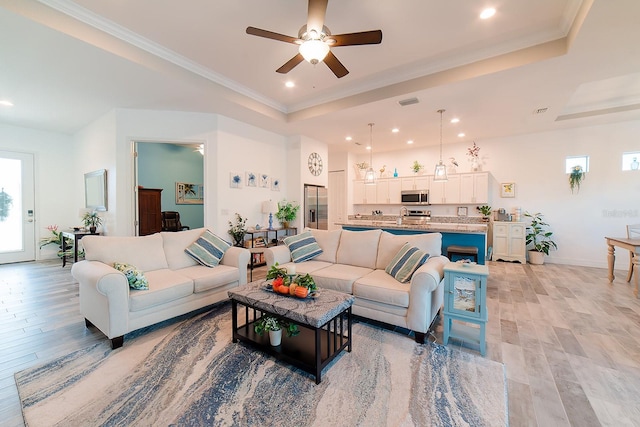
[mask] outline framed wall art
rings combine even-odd
[[[257,187],[258,179],[257,175],[256,173],[247,171],[246,173],[245,171],[245,182],[247,187]]]
[[[230,188],[235,188],[237,189],[242,188],[243,177],[242,177],[241,173],[235,172],[230,172]]]
[[[457,215],[461,217],[465,217],[468,216],[468,208],[466,207],[458,207],[457,210]]]
[[[515,196],[515,183],[513,182],[509,182],[507,183],[501,183],[500,186],[500,194],[502,198],[514,198]]]
[[[176,182],[176,204],[203,204],[204,194],[203,185],[199,184]]]
[[[259,187],[264,188],[269,188],[270,186],[270,179],[268,174],[264,173],[260,173],[259,176]]]

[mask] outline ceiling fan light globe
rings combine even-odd
[[[324,59],[329,52],[330,49],[328,45],[323,42],[319,40],[308,40],[303,43],[299,48],[299,52],[304,58],[306,60],[312,64],[316,64]]]

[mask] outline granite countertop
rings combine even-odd
[[[430,222],[419,224],[404,224],[398,225],[396,221],[359,219],[345,222],[335,223],[337,225],[353,227],[372,228],[390,229],[413,230],[422,230],[434,232],[447,232],[470,233],[482,233],[486,234],[488,228],[487,224],[473,223],[456,223],[450,222],[444,223],[434,222]]]

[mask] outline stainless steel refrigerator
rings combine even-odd
[[[328,201],[327,189],[324,187],[304,184],[304,207],[305,213],[304,218],[304,227],[327,230],[328,228],[328,209],[327,205]]]

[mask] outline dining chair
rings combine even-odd
[[[640,239],[640,224],[636,224],[632,225],[627,225],[627,238],[636,239]],[[627,277],[627,282],[631,281],[633,274],[633,260],[635,256],[634,252],[630,251],[630,256],[629,269]]]

